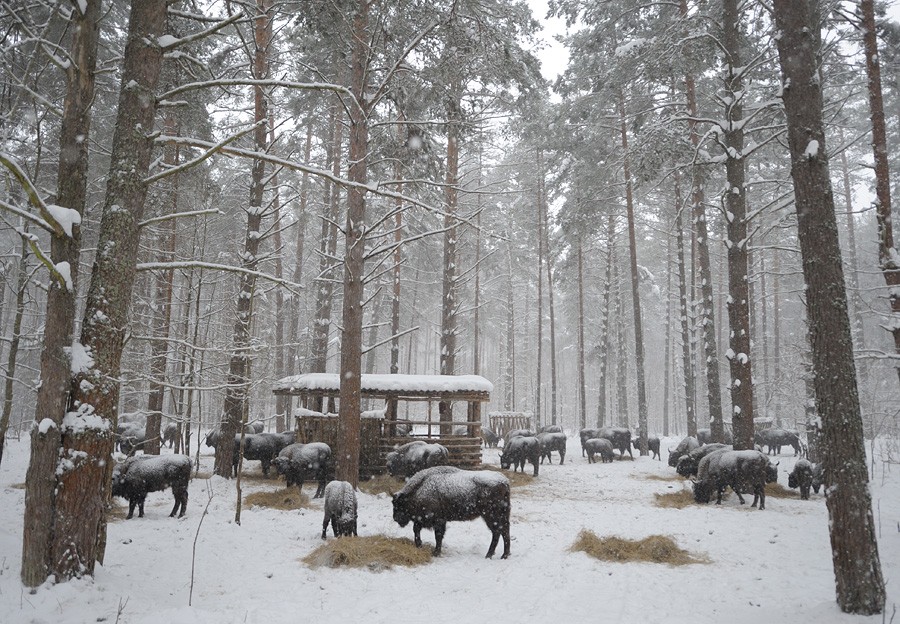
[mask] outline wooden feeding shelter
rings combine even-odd
[[[500,437],[504,438],[509,431],[517,429],[533,430],[533,414],[529,412],[503,411],[497,411],[495,412],[490,412],[488,416],[491,429]]]
[[[448,449],[451,465],[463,468],[474,468],[481,464],[481,404],[489,401],[493,384],[483,377],[475,375],[436,375],[362,374],[360,398],[364,401],[383,401],[383,409],[362,413],[361,424],[360,473],[363,478],[384,472],[386,454],[397,446],[416,440],[440,443]],[[339,397],[340,381],[338,374],[309,373],[283,378],[273,388],[274,395],[299,396],[299,408],[295,410],[297,438],[300,442],[322,441],[328,443],[337,452],[337,415],[311,411],[311,406],[334,405]],[[427,402],[426,415],[411,419],[399,419],[397,405],[401,402]],[[440,421],[435,404],[448,403],[452,420]],[[465,415],[454,413],[453,403],[466,403]]]

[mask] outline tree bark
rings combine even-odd
[[[805,283],[817,411],[822,419],[826,494],[838,605],[845,612],[866,615],[883,612],[885,591],[878,552],[867,473],[862,420],[858,394],[845,286],[824,134],[822,80],[817,69],[821,43],[817,2],[807,0],[774,0],[774,15],[778,32],[777,45],[784,83],[783,100],[786,113],[799,238]]]
[[[154,308],[151,322],[153,339],[151,343],[150,376],[145,433],[148,439],[144,446],[144,453],[159,455],[163,411],[167,368],[174,273],[174,269],[165,269],[155,275],[154,293]],[[176,240],[176,223],[173,218],[160,223],[158,262],[171,262],[175,260]],[[168,196],[171,200],[170,213],[177,213],[178,201],[178,185],[179,175],[176,174],[165,181],[165,191],[158,194],[162,197]],[[171,167],[176,166],[179,159],[177,146],[170,142],[164,149],[164,162]],[[171,111],[166,115],[164,133],[169,136],[174,136],[176,131],[174,116]]]
[[[93,573],[95,561],[102,561],[105,547],[105,508],[108,500],[112,466],[111,455],[118,414],[120,365],[134,281],[140,234],[139,224],[143,217],[147,190],[146,180],[151,161],[156,103],[155,94],[160,73],[162,50],[156,43],[165,30],[167,1],[150,0],[132,4],[106,194],[101,220],[98,250],[92,271],[80,341],[93,363],[81,365],[73,380],[71,392],[73,412],[67,414],[62,430],[62,457],[76,458],[58,478],[54,533],[51,549],[51,569],[58,579]]]
[[[730,390],[732,402],[732,426],[735,450],[754,449],[753,395],[748,258],[749,243],[746,202],[743,118],[743,93],[741,43],[739,30],[741,16],[738,0],[723,0],[723,18],[724,32],[722,41],[726,59],[726,74],[725,145],[727,183],[724,202],[726,211],[729,290],[728,304],[730,347],[727,353],[731,377]]]
[[[234,436],[240,431],[243,449],[243,424],[246,420],[249,406],[253,306],[263,217],[266,212],[263,200],[266,182],[265,161],[261,159],[252,159],[246,232],[239,266],[247,271],[239,276],[234,323],[232,329],[232,343],[223,408],[223,421],[215,455],[214,474],[230,479],[233,471]],[[256,80],[265,80],[269,74],[269,59],[272,30],[272,12],[273,0],[257,0],[254,22],[254,38],[255,44],[252,75]],[[262,153],[268,151],[269,96],[261,86],[254,86],[254,144],[256,151]]]
[[[675,178],[674,190],[677,207],[674,226],[676,235],[676,244],[679,279],[679,312],[681,324],[682,346],[682,360],[684,383],[687,435],[696,437],[697,433],[696,406],[695,400],[696,394],[693,361],[691,351],[691,328],[689,323],[690,315],[688,300],[684,235],[683,214],[685,207],[681,198],[680,185],[680,175],[676,173]]]
[[[640,296],[640,279],[637,258],[635,224],[627,131],[624,96],[620,90],[618,103],[621,139],[621,146],[623,153],[623,172],[625,183],[627,219],[628,228],[634,328],[636,372],[638,407],[638,418],[640,454],[644,456],[648,455],[648,410],[645,385],[644,358],[644,342],[642,326],[642,316]]]
[[[71,277],[70,286],[51,279],[47,297],[43,347],[41,354],[41,384],[36,397],[35,424],[50,424],[49,428],[34,426],[31,433],[31,457],[26,478],[25,504],[21,580],[26,587],[39,586],[57,566],[53,566],[49,551],[55,531],[57,470],[61,440],[61,425],[68,406],[71,370],[69,350],[72,344],[76,306],[75,299],[79,266],[80,230],[75,226],[70,237],[60,232],[51,236],[51,258],[54,264],[68,263]],[[58,165],[56,203],[83,214],[87,187],[88,150],[90,134],[90,111],[94,95],[94,76],[101,9],[101,0],[86,0],[83,11],[72,11],[73,40],[71,46],[72,62],[67,69],[65,98],[60,133],[60,154],[74,154],[72,159],[61,158]],[[67,576],[58,576],[57,581],[66,580]]]
[[[598,381],[598,404],[597,427],[606,426],[607,414],[609,362],[613,344],[613,330],[610,319],[613,276],[615,225],[615,216],[611,209],[607,218],[607,242],[605,280],[601,313],[601,338]]]
[[[900,360],[900,254],[894,246],[891,211],[890,178],[886,132],[881,82],[881,76],[875,19],[874,0],[860,0],[859,7],[862,22],[863,46],[866,59],[866,68],[870,115],[872,123],[872,141],[876,182],[876,197],[875,206],[877,227],[879,263],[887,286],[890,309],[889,321],[883,325],[892,333],[895,346],[895,357]],[[900,361],[894,364],[900,381]]]
[[[3,407],[0,416],[0,465],[2,465],[3,452],[5,445],[5,439],[8,428],[13,405],[14,391],[14,385],[21,334],[22,325],[25,309],[25,297],[30,279],[28,264],[28,243],[23,239],[22,243],[20,260],[17,273],[16,294],[16,306],[5,374]],[[27,232],[27,225],[22,226]]]
[[[359,0],[352,21],[351,91],[357,101],[350,106],[349,181],[359,184],[348,189],[348,209],[345,229],[344,298],[342,319],[343,333],[341,344],[339,425],[338,426],[336,479],[350,482],[355,488],[359,479],[361,359],[365,252],[365,221],[366,197],[363,188],[367,181],[368,124],[368,110],[363,108],[365,102],[368,49],[369,0]]]

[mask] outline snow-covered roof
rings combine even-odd
[[[383,397],[388,396],[425,398],[430,397],[450,398],[454,395],[471,400],[476,397],[487,401],[494,385],[483,377],[476,375],[416,375],[394,374],[362,374],[361,391],[364,397]],[[274,394],[302,395],[300,394],[336,395],[340,388],[339,374],[319,373],[308,373],[283,378],[274,384],[273,389]]]

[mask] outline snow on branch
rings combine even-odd
[[[213,87],[243,86],[266,87],[279,87],[300,90],[331,91],[349,99],[361,110],[359,103],[348,88],[341,85],[329,83],[308,83],[271,79],[217,79],[214,80],[186,83],[160,95],[158,99],[168,100],[175,96],[189,91]]]
[[[139,263],[135,268],[140,271],[155,270],[164,270],[190,268],[203,268],[207,269],[238,273],[263,279],[285,287],[292,292],[304,289],[302,285],[258,271],[254,271],[234,266],[214,263],[194,261],[179,261],[175,262],[157,262]]]
[[[260,120],[260,121],[241,131],[222,140],[206,150],[196,158],[189,160],[175,167],[169,168],[151,176],[146,179],[145,183],[149,184],[169,175],[181,172],[203,162],[218,152],[220,148],[233,142],[251,132],[255,130],[258,126],[267,124],[267,120]],[[167,137],[163,136],[159,136],[156,141],[165,144]]]
[[[412,332],[419,330],[419,326],[416,326],[405,330],[386,338],[373,345],[369,346],[364,346],[362,349],[361,354],[365,354],[370,351],[375,349],[385,344]]]
[[[180,212],[156,217],[140,222],[137,227],[141,228],[153,224],[177,218],[199,216],[211,214],[216,214],[223,215],[224,213],[218,209],[206,209],[202,210]]]
[[[38,211],[45,224],[40,226],[60,237],[66,236],[72,237],[72,226],[81,223],[81,215],[75,210],[59,206],[46,204],[41,197],[37,189],[26,173],[14,158],[4,152],[0,152],[0,163],[8,169],[19,182],[29,201]],[[34,221],[35,217],[29,219],[40,225],[39,221]],[[23,214],[17,211],[20,216]]]
[[[157,43],[164,52],[174,49],[185,44],[200,40],[243,18],[244,16],[243,12],[239,11],[226,19],[215,23],[207,29],[180,38],[176,38],[171,35],[163,35],[158,38]]]

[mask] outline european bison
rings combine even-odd
[[[651,454],[651,458],[659,460],[661,459],[660,452],[660,440],[658,436],[648,436],[648,449]],[[639,450],[640,448],[640,436],[638,431],[635,438],[632,441],[632,445],[634,449]]]
[[[594,454],[600,454],[602,463],[611,463],[614,459],[614,454],[612,444],[610,441],[604,438],[592,438],[584,442],[583,447],[587,453],[589,463],[595,463]]]
[[[699,441],[694,436],[687,436],[681,440],[677,446],[673,449],[668,449],[668,465],[671,467],[676,467],[679,459],[692,450],[699,447],[700,445]]]
[[[680,475],[687,478],[692,476],[697,475],[700,461],[705,457],[711,453],[725,450],[731,450],[731,446],[723,444],[713,443],[695,448],[680,458],[676,466],[676,472]]]
[[[314,498],[323,497],[327,479],[333,471],[332,451],[327,444],[315,442],[306,444],[295,443],[286,446],[272,462],[278,473],[285,476],[286,488],[296,484],[301,494],[304,480],[308,478],[313,478],[319,483]]]
[[[144,517],[144,503],[148,492],[162,491],[170,486],[176,502],[169,517],[174,517],[180,508],[179,518],[184,516],[188,499],[188,485],[191,478],[192,463],[189,457],[182,455],[173,455],[153,456],[144,455],[129,458],[114,467],[112,476],[111,495],[126,498],[129,502],[128,520],[132,518],[136,505],[139,510],[139,517]]]
[[[755,444],[767,447],[767,454],[781,454],[781,446],[789,446],[793,447],[795,456],[799,455],[801,451],[801,447],[798,433],[779,428],[772,428],[759,431],[754,434]]]
[[[706,428],[697,430],[697,439],[701,445],[710,443],[713,441],[711,437],[711,429]],[[724,444],[733,445],[733,436],[731,432],[725,429],[724,434]]]
[[[599,429],[589,428],[584,428],[579,431],[579,435],[581,443],[582,449],[582,456],[584,457],[586,453],[586,449],[585,444],[587,440],[597,438]]]
[[[348,536],[357,536],[357,501],[354,488],[348,481],[331,481],[324,489],[324,516],[321,539],[326,539],[326,533],[329,522],[331,523],[333,532],[335,537]]]
[[[566,450],[567,438],[565,434],[560,432],[542,432],[536,436],[540,444],[541,450],[541,464],[546,456],[550,464],[552,464],[552,451],[557,451],[560,455],[560,465],[564,464]]]
[[[490,448],[495,448],[499,445],[500,438],[491,428],[483,427],[481,431],[483,446]]]
[[[511,439],[508,444],[504,446],[503,450],[500,456],[501,468],[506,469],[513,465],[514,473],[518,467],[521,467],[523,474],[526,461],[532,463],[534,470],[534,476],[538,476],[541,453],[540,443],[536,437],[532,436],[518,436]]]
[[[805,459],[799,459],[795,464],[793,469],[788,478],[788,486],[791,488],[799,488],[800,492],[800,496],[802,500],[808,500],[810,489],[813,483],[813,464]]]
[[[630,430],[626,428],[616,427],[606,427],[598,429],[595,437],[608,439],[612,444],[613,448],[620,452],[620,459],[624,457],[624,452],[627,451],[633,461],[633,454],[631,450],[631,444],[632,436]]]
[[[766,455],[754,450],[713,452],[701,460],[694,486],[694,495],[697,503],[709,503],[713,492],[717,493],[717,504],[721,504],[721,498],[725,488],[730,486],[737,495],[741,504],[745,503],[742,492],[753,491],[754,500],[751,506],[756,507],[758,501],[760,510],[765,509],[765,484],[777,480],[777,470],[769,461]]]
[[[445,465],[449,464],[449,450],[441,444],[429,444],[419,439],[402,445],[386,455],[386,464],[388,472],[391,476],[406,478],[410,477],[422,469],[435,466]]]
[[[482,517],[493,535],[486,557],[490,558],[494,555],[499,538],[503,537],[504,545],[503,560],[510,556],[510,484],[506,477],[494,471],[465,471],[451,466],[438,466],[421,471],[411,478],[401,490],[393,496],[393,518],[402,527],[413,521],[414,540],[418,548],[422,543],[420,534],[422,528],[433,528],[435,537],[434,556],[440,556],[447,521],[464,521]]]

